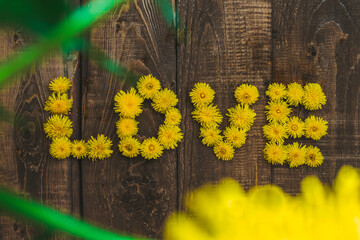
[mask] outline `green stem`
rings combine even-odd
[[[16,215],[46,226],[50,229],[63,232],[72,235],[72,236],[90,240],[128,240],[143,239],[141,238],[136,238],[128,236],[122,236],[112,232],[107,231],[97,227],[95,227],[83,221],[59,212],[35,202],[24,199],[6,190],[2,187],[0,187],[0,210],[9,214]]]

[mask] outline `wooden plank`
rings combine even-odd
[[[122,156],[117,147],[119,140],[116,134],[115,122],[120,118],[113,110],[115,94],[121,89],[128,90],[129,86],[121,84],[114,74],[106,72],[100,69],[91,61],[85,60],[83,64],[83,114],[82,135],[85,140],[100,133],[108,136],[113,142],[113,147],[114,152],[111,158],[94,163],[88,159],[82,160],[83,208],[84,218],[110,228],[131,233],[145,235],[151,237],[159,237],[164,220],[176,207],[176,150],[166,150],[161,158],[149,161],[139,157],[131,159]],[[168,28],[159,14],[154,1],[146,0],[142,1],[136,1],[114,12],[102,23],[92,30],[90,36],[91,42],[101,49],[114,60],[122,62],[139,72],[145,74],[151,73],[159,79],[164,87],[176,89],[175,37]],[[147,137],[156,136],[158,127],[163,117],[151,108],[147,100],[143,108],[143,112],[138,119],[140,123],[138,136],[141,140]]]
[[[324,164],[317,168],[302,166],[295,169],[290,169],[286,166],[277,166],[272,168],[272,183],[279,185],[287,192],[294,194],[299,192],[301,180],[308,175],[317,175],[323,182],[330,184],[334,179],[339,168],[345,164],[359,167],[359,148],[360,136],[359,127],[360,123],[359,114],[360,74],[360,30],[360,2],[355,0],[329,0],[323,1],[319,0],[313,1],[292,0],[288,1],[273,0],[273,49],[274,54],[273,63],[273,81],[286,83],[297,81],[304,83],[315,82],[321,84],[327,97],[327,103],[322,110],[308,112],[299,107],[297,111],[302,118],[311,115],[321,116],[329,122],[328,135],[319,141],[303,140],[306,144],[318,146],[321,150],[325,158]]]
[[[261,127],[265,124],[264,107],[264,99],[265,83],[270,81],[271,75],[271,5],[269,0],[247,0],[201,1],[179,0],[177,4],[179,13],[184,25],[180,32],[184,32],[184,38],[178,43],[178,77],[179,93],[181,93],[181,110],[184,117],[183,126],[185,140],[179,150],[179,200],[181,206],[184,197],[187,192],[208,182],[214,182],[225,177],[235,178],[246,190],[255,185],[270,183],[270,166],[263,161],[262,151],[264,144]],[[215,104],[219,106],[224,118],[221,128],[225,129],[229,124],[226,115],[227,109],[235,106],[234,90],[241,84],[246,83],[254,84],[259,90],[260,98],[253,107],[257,115],[255,123],[250,131],[245,145],[235,151],[235,156],[233,160],[226,162],[217,159],[212,148],[203,145],[199,137],[199,125],[191,118],[191,113],[194,109],[190,101],[189,93],[196,82],[206,82],[216,91]]]
[[[44,103],[50,94],[48,83],[54,78],[60,76],[67,76],[74,82],[79,80],[77,72],[79,68],[77,55],[72,56],[71,60],[66,60],[61,54],[53,52],[39,64],[33,65],[31,69],[22,76],[17,78],[17,83],[3,89],[0,94],[0,104],[8,111],[15,115],[6,122],[0,122],[0,183],[29,197],[68,213],[80,209],[80,202],[73,199],[72,191],[78,192],[78,172],[74,169],[78,166],[70,158],[60,161],[49,156],[49,142],[43,131],[43,124],[49,115],[44,109]],[[43,232],[35,227],[25,224],[18,220],[13,220],[6,217],[1,217],[0,224],[0,234],[3,239],[29,239]],[[7,30],[0,33],[0,62],[6,61],[7,57],[28,45],[28,37],[20,31]],[[71,114],[71,118],[76,123],[77,119]],[[63,239],[59,235],[56,239]],[[74,97],[75,91],[70,94]]]

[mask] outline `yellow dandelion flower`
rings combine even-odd
[[[72,145],[72,156],[78,159],[79,159],[83,158],[87,156],[87,146],[84,140],[74,140],[73,144]]]
[[[200,107],[212,103],[213,99],[214,99],[215,91],[206,83],[195,83],[195,84],[191,92],[190,93],[191,101],[194,105],[196,107]]]
[[[224,132],[224,136],[226,141],[231,144],[232,144],[232,146],[236,148],[240,148],[243,144],[245,144],[246,139],[246,135],[247,135],[245,130],[242,130],[236,127],[232,126],[233,127],[227,127]]]
[[[294,143],[287,146],[288,156],[287,162],[288,160],[289,164],[289,165],[292,169],[292,167],[296,167],[300,165],[305,164],[306,157],[306,153],[307,151],[306,146],[303,146],[297,142],[294,142]]]
[[[258,89],[255,86],[247,84],[241,84],[235,91],[235,97],[238,103],[243,105],[248,104],[246,105],[251,105],[255,103],[258,99],[259,95]]]
[[[166,88],[157,93],[153,98],[153,101],[152,106],[157,112],[165,114],[169,109],[173,107],[178,103],[178,99],[176,95],[173,91]]]
[[[264,156],[267,161],[272,164],[280,164],[282,165],[287,158],[288,154],[288,153],[285,146],[281,144],[271,143],[266,143],[266,145],[263,151],[264,152]]]
[[[279,143],[279,144],[284,142],[284,139],[287,139],[288,137],[286,126],[277,122],[273,122],[269,124],[263,126],[263,131],[264,137],[270,141],[270,142]]]
[[[200,137],[202,137],[202,143],[207,146],[210,147],[211,147],[222,141],[223,137],[220,135],[221,131],[220,130],[217,126],[212,126],[214,127],[207,127],[209,128],[201,127],[200,130]]]
[[[227,161],[233,159],[235,150],[231,144],[227,142],[221,141],[214,147],[214,152],[217,158],[221,160]]]
[[[70,140],[66,137],[58,137],[60,138],[55,138],[50,145],[50,147],[49,152],[52,157],[59,159],[64,159],[70,156],[71,152],[71,149],[72,145]]]
[[[265,106],[266,111],[267,119],[269,122],[276,122],[285,123],[288,119],[289,116],[291,112],[291,109],[289,108],[287,103],[282,101],[271,101],[273,102],[269,102],[269,104]]]
[[[50,90],[56,93],[63,93],[67,92],[70,88],[71,87],[71,83],[69,79],[65,77],[57,77],[50,82],[49,87]]]
[[[44,110],[54,114],[69,114],[67,113],[71,110],[73,102],[72,99],[69,99],[66,93],[62,94],[58,93],[53,93],[45,103],[45,105]]]
[[[284,99],[287,95],[287,91],[285,85],[281,83],[273,83],[269,85],[268,89],[265,93],[270,99],[272,101],[278,101]]]
[[[305,125],[303,121],[297,117],[291,117],[287,123],[286,122],[286,127],[289,135],[294,138],[299,138],[303,136],[304,132],[304,127]]]
[[[156,138],[152,137],[152,138],[145,139],[141,145],[140,149],[141,153],[141,154],[144,158],[149,160],[151,159],[155,159],[159,158],[162,154],[163,152],[163,148],[162,146]]]
[[[118,147],[119,147],[119,151],[125,156],[130,158],[135,157],[140,153],[140,149],[141,145],[139,141],[136,138],[130,137],[126,138],[124,138],[120,140]]]
[[[228,113],[227,116],[229,116],[230,125],[233,126],[237,127],[246,131],[250,130],[250,129],[254,122],[256,114],[254,110],[252,109],[247,105],[242,106],[238,104],[236,107],[228,109]]]
[[[179,125],[181,121],[182,117],[180,111],[176,108],[170,108],[165,114],[165,119],[164,124],[166,125],[170,125],[174,126],[175,125]]]
[[[116,94],[114,98],[115,102],[115,104],[114,108],[115,112],[121,114],[119,115],[123,117],[134,118],[142,113],[142,104],[144,100],[141,96],[137,94],[136,89],[132,88],[127,92],[121,91]]]
[[[47,121],[44,125],[44,131],[48,138],[53,139],[51,138],[64,137],[69,137],[71,136],[73,132],[72,126],[72,122],[67,116],[61,115],[57,115],[57,114],[49,117]]]
[[[309,146],[308,148],[307,146],[306,158],[305,162],[308,166],[312,167],[316,167],[322,164],[324,159],[324,158],[321,152],[320,153],[320,149],[314,146]]]
[[[304,93],[304,91],[301,85],[295,82],[290,84],[287,87],[287,102],[288,102],[290,106],[297,106],[301,103]]]
[[[328,126],[327,127],[328,122],[324,120],[324,119],[320,117],[310,116],[305,121],[305,136],[314,140],[319,140],[324,136],[328,133],[327,132]]]
[[[203,106],[196,109],[191,113],[193,116],[194,120],[195,120],[203,127],[209,127],[218,126],[222,121],[222,116],[219,109],[218,110],[217,106],[209,105],[207,106]]]
[[[98,134],[97,138],[95,139],[92,135],[90,140],[88,140],[87,144],[88,152],[88,156],[92,161],[96,161],[97,159],[102,160],[106,158],[109,158],[113,152],[113,150],[111,150],[112,142],[110,139],[102,134]]]
[[[136,135],[138,131],[138,126],[137,128],[138,123],[135,119],[131,118],[121,118],[120,116],[120,118],[116,123],[117,134],[120,139],[123,138],[130,137]]]
[[[142,76],[137,83],[137,88],[141,96],[146,99],[151,99],[159,92],[161,88],[161,84],[160,81],[151,75],[145,75],[147,76]]]
[[[304,90],[304,97],[303,95],[302,103],[307,110],[317,110],[322,108],[322,107],[326,102],[326,97],[320,85],[316,83],[309,83],[305,85]]]
[[[177,126],[162,125],[159,127],[158,136],[158,140],[160,143],[164,148],[165,149],[174,149],[178,146],[178,142],[180,142],[183,137],[183,135],[180,128]]]

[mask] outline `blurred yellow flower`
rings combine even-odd
[[[176,94],[173,91],[166,88],[164,89],[159,91],[153,98],[152,107],[153,107],[155,111],[165,114],[169,109],[173,107],[178,103],[178,99]]]
[[[214,98],[215,92],[207,83],[195,83],[193,88],[190,93],[191,101],[195,107],[199,107],[203,106],[208,105],[212,102]]]
[[[288,136],[286,126],[277,122],[273,122],[269,124],[263,126],[263,131],[264,137],[270,141],[270,142],[279,143],[284,143],[284,140],[288,138]]]
[[[59,159],[64,159],[69,157],[71,153],[72,144],[68,137],[58,137],[60,138],[55,138],[50,145],[50,149],[49,152],[52,157]]]
[[[263,149],[265,159],[270,163],[273,164],[280,164],[282,165],[284,163],[288,156],[288,153],[286,147],[282,144],[270,143],[266,143],[264,150]]]
[[[110,139],[102,134],[98,134],[97,138],[92,137],[91,135],[91,139],[88,140],[87,145],[88,152],[88,156],[92,161],[101,160],[106,159],[104,158],[109,158],[113,152],[113,150],[111,150],[112,142]]]
[[[322,164],[324,159],[324,158],[321,152],[320,153],[320,149],[314,146],[308,146],[306,150],[307,150],[306,154],[306,158],[305,162],[308,166],[312,167],[316,167]]]
[[[299,138],[303,136],[304,132],[304,128],[305,124],[302,120],[297,117],[293,117],[289,118],[288,122],[286,122],[286,125],[287,131],[289,135],[290,136],[294,138]]]
[[[277,101],[279,102],[271,101],[273,102],[269,102],[269,104],[265,106],[267,119],[270,122],[276,122],[285,123],[288,119],[291,112],[291,109],[289,108],[287,103],[283,101]]]
[[[224,132],[225,141],[226,141],[232,145],[233,147],[238,148],[245,144],[246,138],[246,131],[233,126],[234,127],[227,127]]]
[[[160,125],[158,133],[158,140],[165,150],[166,149],[174,149],[178,146],[178,142],[182,141],[183,135],[180,128],[178,126]]]
[[[132,158],[132,157],[136,157],[140,152],[141,143],[135,138],[131,137],[128,137],[126,138],[121,139],[118,145],[119,150],[124,156]]]
[[[72,153],[71,151],[72,156],[78,159],[81,159],[87,156],[87,146],[84,140],[74,140],[72,144]]]
[[[180,111],[176,108],[170,108],[165,114],[165,119],[164,124],[167,125],[179,125],[181,122],[182,117]]]
[[[70,88],[71,87],[71,83],[69,79],[65,77],[58,77],[54,79],[49,83],[49,89],[55,93],[63,93],[67,92]]]
[[[258,99],[259,95],[258,89],[254,86],[249,84],[241,84],[235,91],[235,97],[238,103],[242,105],[251,105],[255,103]]]
[[[73,131],[72,126],[72,122],[67,116],[61,115],[53,115],[49,117],[47,121],[44,125],[44,131],[48,138],[53,139],[53,138],[64,137],[69,137],[72,135]]]
[[[290,106],[297,106],[302,102],[303,94],[304,96],[304,91],[302,85],[298,83],[294,82],[287,85],[287,102],[288,102]]]
[[[220,142],[216,144],[214,148],[214,152],[216,156],[218,159],[226,161],[231,160],[233,159],[235,150],[234,150],[233,146],[229,143],[225,141],[220,141]]]
[[[320,85],[316,83],[309,83],[304,86],[304,94],[303,98],[302,103],[307,110],[317,110],[322,108],[322,107],[326,102],[326,97]]]
[[[137,84],[137,88],[141,96],[146,99],[151,99],[159,92],[161,88],[161,84],[159,80],[154,77],[150,74],[149,75],[143,76],[138,80]]]
[[[270,101],[279,101],[283,99],[287,96],[287,91],[285,85],[281,83],[273,83],[269,85],[267,90],[265,93],[270,99]]]
[[[207,146],[210,147],[211,147],[222,141],[223,137],[220,135],[221,133],[220,129],[216,126],[212,126],[214,127],[207,127],[209,128],[201,127],[200,130],[200,137],[202,137],[202,143]]]
[[[328,126],[327,127],[328,122],[324,120],[324,119],[320,117],[316,117],[312,115],[306,119],[305,120],[305,136],[314,140],[319,140],[324,136],[328,133],[327,132]]]
[[[292,169],[292,167],[296,167],[304,164],[306,159],[306,153],[307,151],[306,146],[303,146],[297,142],[295,142],[292,144],[287,145],[288,157],[287,161],[289,162],[289,165]]]
[[[136,90],[132,87],[128,92],[122,91],[122,90],[115,95],[114,100],[115,101],[114,108],[115,112],[121,114],[119,115],[123,117],[134,118],[142,113],[142,104],[144,100],[141,96],[137,94]]]
[[[228,109],[228,113],[230,125],[233,126],[237,127],[246,131],[250,130],[250,129],[254,122],[256,115],[255,111],[252,109],[247,105],[242,106],[239,104],[232,108]]]
[[[138,126],[137,128],[138,123],[135,119],[131,118],[124,118],[120,117],[120,118],[116,123],[117,134],[120,139],[130,137],[136,135],[138,131]]]
[[[155,159],[159,158],[162,154],[163,152],[163,148],[162,146],[156,138],[152,137],[153,138],[148,138],[143,141],[140,148],[141,154],[144,158],[149,160],[151,159]]]
[[[194,120],[195,120],[203,127],[211,127],[218,126],[222,121],[222,116],[217,106],[209,105],[208,106],[204,106],[197,108],[191,113],[193,116]]]
[[[53,93],[48,99],[45,103],[45,105],[44,110],[54,114],[69,114],[67,113],[71,110],[73,102],[71,98],[70,100],[65,92],[64,94],[58,93]]]

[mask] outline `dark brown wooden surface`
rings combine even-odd
[[[170,151],[166,150],[160,159],[148,161],[139,157],[130,160],[119,153],[115,126],[118,116],[113,110],[113,98],[120,89],[127,90],[131,86],[122,84],[116,76],[97,67],[91,60],[92,54],[64,56],[54,53],[19,79],[18,83],[0,92],[0,103],[15,114],[15,118],[7,122],[0,122],[0,183],[40,201],[110,229],[160,238],[165,219],[172,212],[183,207],[182,201],[187,192],[209,182],[215,182],[224,177],[233,177],[246,189],[258,185],[273,183],[280,186],[288,193],[295,194],[300,191],[300,183],[305,176],[315,174],[326,184],[331,184],[341,166],[348,164],[359,167],[360,153],[360,2],[356,0],[208,0],[182,0],[172,1],[173,8],[179,12],[177,26],[168,27],[158,13],[157,4],[151,0],[138,0],[115,11],[104,21],[96,25],[88,34],[91,42],[115,60],[142,74],[152,74],[160,80],[163,86],[175,90],[179,98],[179,107],[183,115],[181,127],[184,133],[184,139],[178,148]],[[320,141],[301,141],[320,147],[325,157],[324,164],[316,169],[304,166],[292,169],[287,166],[272,166],[264,160],[262,152],[265,142],[262,136],[262,126],[266,123],[264,109],[266,102],[264,95],[267,86],[272,82],[290,83],[295,81],[303,83],[316,82],[322,85],[328,100],[323,110],[309,112],[300,107],[295,109],[295,113],[304,118],[311,114],[322,117],[329,121],[329,134]],[[234,91],[239,84],[248,83],[256,85],[260,93],[259,101],[253,106],[258,116],[244,146],[237,150],[233,161],[225,162],[216,159],[211,148],[203,146],[199,137],[199,126],[191,117],[193,107],[189,98],[189,93],[195,82],[207,82],[216,90],[215,103],[219,106],[224,117],[222,129],[229,125],[225,115],[228,108],[235,106]],[[88,139],[99,134],[104,134],[112,140],[114,153],[110,159],[94,163],[86,159],[79,161],[72,159],[60,161],[51,158],[48,153],[49,142],[43,132],[42,125],[49,115],[42,108],[49,94],[47,86],[51,79],[61,75],[69,76],[73,83],[71,95],[74,100],[74,108],[71,114],[74,124],[74,138]],[[0,239],[30,239],[42,231],[7,217],[0,217]],[[29,41],[20,31],[7,30],[0,33],[0,62],[5,61],[8,55],[19,50]],[[152,109],[147,101],[139,118],[140,138],[155,136],[163,117]]]

